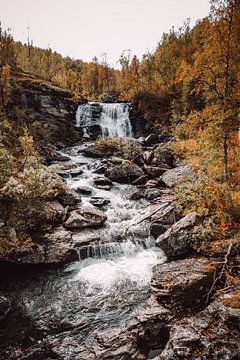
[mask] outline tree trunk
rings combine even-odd
[[[228,137],[226,133],[224,136],[224,181],[228,182],[227,181],[229,180],[228,165]]]

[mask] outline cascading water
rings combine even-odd
[[[87,137],[91,136],[91,126],[98,124],[100,128],[101,134],[99,134],[103,136],[120,137],[133,137],[132,127],[129,116],[129,104],[125,103],[111,103],[107,104],[103,103],[89,103],[79,105],[76,114],[76,126],[83,128],[83,135]]]
[[[64,359],[82,360],[89,359],[102,359],[101,355],[93,355],[92,350],[106,334],[114,333],[114,329],[125,328],[136,312],[138,308],[149,296],[152,269],[155,264],[162,263],[166,260],[162,251],[155,247],[154,239],[150,236],[148,226],[143,222],[139,221],[146,213],[149,203],[143,199],[137,201],[129,200],[136,188],[131,185],[125,185],[114,183],[110,191],[97,188],[93,180],[96,175],[95,171],[101,164],[101,160],[88,158],[83,155],[81,151],[86,144],[72,149],[66,152],[70,159],[68,166],[74,169],[81,169],[82,173],[76,177],[69,177],[67,181],[68,186],[74,190],[80,187],[87,186],[92,190],[92,195],[82,195],[79,207],[84,208],[94,207],[91,202],[91,196],[110,200],[108,204],[102,209],[108,217],[104,227],[97,229],[82,229],[73,235],[73,244],[88,244],[79,249],[79,260],[58,271],[52,271],[39,274],[33,273],[31,280],[29,272],[25,281],[21,278],[14,294],[21,306],[21,310],[50,343],[57,347]],[[111,111],[105,106],[106,124],[116,113],[125,116],[123,108],[116,106],[111,106]],[[87,239],[96,239],[89,243]]]
[[[100,124],[102,131],[102,136],[121,137],[133,137],[131,123],[129,117],[129,105],[124,103],[117,103],[115,104],[102,104],[102,108],[100,120]]]

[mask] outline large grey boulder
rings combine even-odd
[[[208,259],[200,258],[187,258],[189,259],[180,260],[168,263],[156,265],[153,269],[153,274],[151,282],[151,293],[161,305],[175,311],[180,310],[183,308],[199,307],[206,303],[207,299],[207,295],[213,283],[215,271],[215,267]]]
[[[96,209],[90,208],[87,208],[83,209],[79,209],[72,212],[69,217],[65,223],[65,227],[70,228],[79,228],[92,227],[96,227],[101,225],[106,221],[107,217],[102,211]]]
[[[144,175],[144,174],[141,168],[137,165],[133,163],[126,161],[120,165],[116,165],[111,167],[106,171],[105,175],[111,179],[113,181],[115,181],[121,183],[131,183],[138,178]]]
[[[168,257],[172,258],[180,256],[188,253],[191,249],[192,234],[191,229],[194,225],[196,220],[196,213],[192,212],[171,226],[166,232],[159,236],[156,240],[156,245],[162,249]]]
[[[194,179],[194,175],[192,169],[193,168],[189,165],[184,165],[186,166],[181,166],[165,171],[163,175],[160,178],[161,180],[166,186],[171,188],[171,187],[175,186],[180,183],[186,181],[193,181]]]

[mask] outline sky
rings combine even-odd
[[[66,55],[76,59],[80,59],[90,62],[95,55],[101,60],[103,53],[107,53],[108,60],[111,66],[117,67],[117,61],[123,50],[131,49],[131,54],[140,57],[147,51],[152,51],[160,40],[163,32],[167,32],[173,25],[177,30],[187,18],[191,18],[191,25],[195,25],[195,21],[208,15],[209,9],[209,0],[0,0],[0,19],[4,29],[11,28],[14,38],[23,42],[27,42],[29,27],[29,35],[34,45],[45,48],[49,47],[65,56]]]

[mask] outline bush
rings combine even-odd
[[[110,153],[113,155],[120,156],[127,160],[136,161],[134,160],[140,159],[138,158],[142,156],[142,147],[140,143],[135,140],[131,139],[116,138],[108,137],[100,137],[95,141],[95,145],[97,149],[105,153]]]

